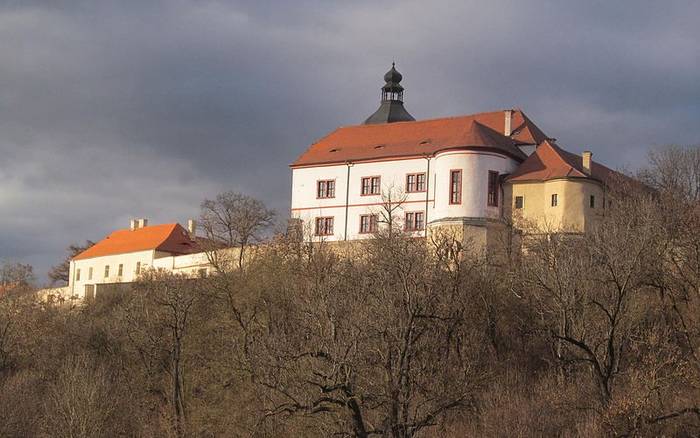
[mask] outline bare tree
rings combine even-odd
[[[183,276],[160,272],[146,272],[135,286],[135,292],[124,306],[124,314],[128,327],[128,335],[148,374],[157,377],[162,369],[169,377],[169,400],[172,410],[177,436],[182,437],[186,435],[185,368],[185,341],[190,331],[195,308],[201,296],[198,292],[196,282]]]
[[[652,150],[649,154],[649,165],[642,170],[639,175],[642,180],[653,188],[682,201],[692,203],[700,202],[700,146],[686,147],[672,145]]]
[[[266,208],[262,201],[240,193],[230,191],[218,195],[214,200],[206,200],[202,202],[200,220],[207,237],[215,242],[231,247],[236,246],[240,248],[238,259],[238,267],[242,268],[245,250],[248,245],[260,240],[264,231],[272,224],[275,216],[274,210]]]
[[[52,266],[48,274],[52,284],[62,283],[67,284],[69,283],[70,262],[75,256],[96,244],[88,239],[84,244],[72,244],[67,248],[68,253],[67,257],[59,264]]]
[[[33,266],[26,264],[9,262],[3,260],[0,264],[0,295],[22,293],[30,290],[34,279]]]
[[[290,260],[284,278],[267,285],[275,290],[267,298],[271,304],[259,318],[261,325],[249,352],[250,368],[256,381],[267,390],[272,402],[266,416],[311,416],[327,436],[333,433],[362,437],[377,435],[402,438],[415,436],[423,431],[440,425],[448,413],[471,405],[473,391],[481,384],[482,372],[477,363],[483,349],[482,334],[470,325],[466,298],[455,277],[434,264],[422,241],[395,236],[389,237],[389,230],[383,230],[379,238],[368,241],[362,251],[365,255],[352,260],[340,259],[331,252],[315,252],[299,260]],[[276,266],[283,265],[278,256]]]
[[[400,186],[390,185],[382,190],[381,199],[381,205],[374,210],[378,218],[378,223],[384,224],[388,232],[388,236],[392,237],[397,234],[400,234],[402,230],[403,218],[401,218],[400,213],[403,209],[407,195]]]
[[[66,358],[58,372],[57,381],[50,383],[44,403],[44,422],[43,426],[47,434],[51,436],[70,438],[87,438],[112,436],[109,432],[109,421],[114,409],[110,384],[107,373],[103,367],[97,365],[84,356]]]
[[[643,303],[645,299],[650,269],[658,259],[659,224],[655,217],[654,201],[648,197],[644,199],[616,198],[614,211],[609,211],[603,222],[587,236],[572,236],[545,234],[530,244],[528,252],[522,261],[523,294],[530,298],[536,309],[543,316],[546,326],[554,341],[556,357],[565,365],[585,364],[597,387],[601,403],[605,406],[612,400],[614,383],[624,364],[630,364],[623,359],[629,354],[630,337],[639,330],[644,320]]]

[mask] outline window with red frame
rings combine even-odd
[[[377,232],[378,226],[378,220],[377,215],[360,215],[360,233],[373,233]]]
[[[407,174],[406,181],[406,193],[419,192],[426,192],[426,173],[415,173],[413,174]]]
[[[495,171],[489,171],[488,178],[488,195],[487,202],[488,206],[498,206],[499,190],[499,186],[498,181],[499,177],[499,173]]]
[[[460,204],[461,202],[462,170],[451,170],[450,173],[450,204]]]
[[[380,179],[379,175],[374,177],[363,177],[361,180],[361,195],[380,195]]]
[[[317,198],[335,198],[335,180],[319,180],[317,183]]]
[[[333,235],[333,227],[334,217],[320,217],[316,218],[315,229],[315,234],[318,236],[326,236]]]
[[[405,231],[416,231],[424,229],[424,212],[405,212]]]

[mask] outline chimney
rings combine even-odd
[[[514,110],[510,109],[504,111],[505,118],[504,129],[504,135],[508,137],[512,136],[512,121],[513,111]]]
[[[138,223],[137,219],[131,219],[130,222],[130,230],[133,231],[138,228]]]
[[[148,219],[144,218],[140,218],[142,219],[138,219],[138,228],[140,229],[146,227],[148,223]]]
[[[196,232],[197,223],[195,219],[188,219],[187,225],[187,229],[189,233],[191,238],[195,238]]]
[[[591,164],[592,152],[588,151],[584,151],[582,154],[582,163],[583,171],[586,175],[590,175],[591,173]]]

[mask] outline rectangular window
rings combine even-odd
[[[405,231],[416,231],[424,229],[424,212],[406,212],[405,215]]]
[[[140,275],[141,269],[141,263],[140,261],[136,263],[136,268],[135,273],[137,276]]]
[[[516,196],[515,199],[515,208],[518,209],[522,209],[524,205],[524,197],[522,196]]]
[[[558,194],[552,194],[551,197],[551,205],[552,207],[556,207],[558,204]]]
[[[81,272],[80,269],[76,269],[76,272],[75,281],[80,281],[80,276]]]
[[[461,193],[462,171],[460,170],[450,170],[450,204],[461,204]]]
[[[118,272],[117,276],[120,277],[123,275],[123,264],[119,264],[118,268]]]
[[[105,265],[104,274],[104,278],[108,278],[109,276],[109,272],[110,268],[109,265]]]
[[[595,208],[595,197],[594,195],[590,195],[590,200],[589,202],[590,208]]]
[[[373,233],[377,232],[378,226],[378,220],[377,215],[360,215],[360,233],[362,234],[369,233]]]
[[[406,179],[406,193],[422,192],[426,191],[426,173],[414,173],[412,174],[407,174]]]
[[[333,235],[333,225],[334,217],[320,217],[316,218],[315,229],[315,234],[318,236],[326,236]]]
[[[488,189],[487,206],[498,206],[499,192],[499,186],[498,181],[499,177],[499,173],[495,171],[489,171],[488,176]]]
[[[199,278],[206,278],[208,272],[206,268],[201,268],[199,269],[198,270],[198,274]]]
[[[90,267],[88,273],[88,280],[92,280],[93,276],[93,269],[94,268]]]
[[[319,180],[317,183],[317,198],[335,198],[335,180]]]
[[[361,180],[361,195],[380,195],[380,176],[375,176],[373,177],[363,177]]]

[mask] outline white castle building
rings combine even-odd
[[[399,218],[405,230],[416,235],[426,235],[430,227],[452,225],[478,230],[491,221],[498,221],[503,215],[503,178],[516,170],[546,137],[520,110],[507,110],[455,117],[416,121],[403,106],[402,76],[393,66],[385,75],[380,108],[361,125],[340,127],[312,145],[292,164],[292,216],[302,220],[317,238],[332,241],[366,238],[381,225],[379,210],[385,209],[386,193],[402,192]]]

